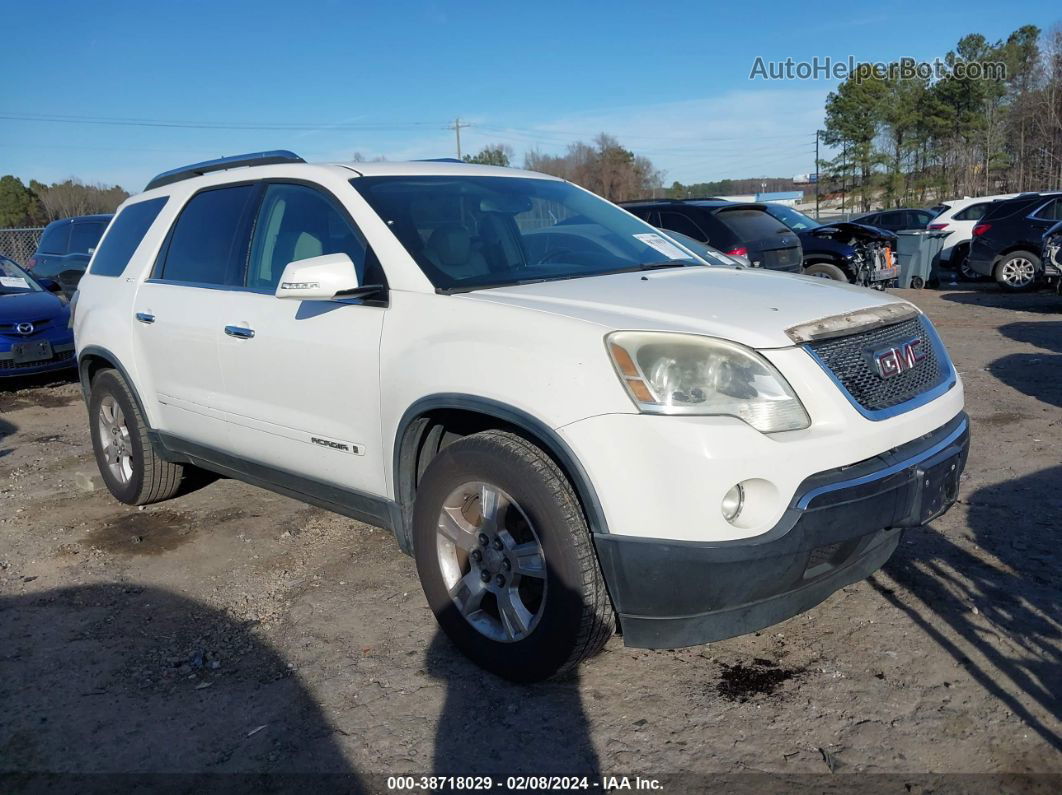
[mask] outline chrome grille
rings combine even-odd
[[[869,411],[877,411],[894,407],[906,402],[939,385],[947,378],[949,367],[944,353],[938,349],[921,315],[899,323],[842,337],[810,342],[806,346],[826,369],[831,372],[860,406]],[[919,338],[926,356],[911,368],[886,380],[878,373],[872,357],[873,352],[899,345],[913,338]]]

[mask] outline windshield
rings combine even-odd
[[[20,267],[13,261],[4,257],[0,257],[0,295],[18,294],[41,291],[41,287]]]
[[[454,291],[664,267],[705,264],[649,225],[604,200],[563,181],[530,178],[456,175],[361,177],[350,181],[389,227],[437,289]]]
[[[812,229],[822,225],[810,217],[794,209],[783,205],[767,204],[767,212],[777,219],[781,221],[792,230],[797,232]]]

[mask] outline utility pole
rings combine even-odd
[[[456,145],[457,159],[462,159],[461,140],[460,132],[462,128],[466,128],[472,125],[468,123],[462,123],[458,116],[450,128],[455,131],[456,139]]]
[[[815,216],[817,222],[819,220],[820,212],[819,179],[819,141],[820,131],[816,130],[815,137],[815,168],[814,172],[815,176]]]
[[[841,211],[843,217],[845,213],[846,189],[846,177],[847,165],[846,161],[847,141],[842,141],[842,177],[841,196],[842,200]]]

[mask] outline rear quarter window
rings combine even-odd
[[[741,240],[750,240],[762,238],[790,231],[786,226],[765,212],[757,209],[736,209],[717,212],[715,217],[736,233]]]
[[[50,224],[45,230],[38,246],[38,252],[44,254],[65,255],[68,243],[71,224],[66,221]]]
[[[958,212],[953,216],[954,220],[969,221],[978,220],[982,218],[986,211],[989,203],[980,203],[969,206]]]
[[[108,234],[96,253],[90,272],[94,275],[116,277],[121,275],[152,224],[167,201],[167,196],[127,205],[111,223]]]

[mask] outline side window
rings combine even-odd
[[[301,185],[276,183],[268,185],[257,218],[249,263],[247,286],[253,289],[274,290],[287,263],[332,253],[346,253],[354,263],[361,283],[365,284],[366,243],[332,199],[319,190]]]
[[[707,236],[694,221],[683,214],[675,212],[660,211],[660,227],[664,229],[671,230],[703,242],[707,240]]]
[[[1055,199],[1035,213],[1035,217],[1047,220],[1062,220],[1062,200]]]
[[[71,228],[69,246],[69,253],[87,255],[92,253],[96,247],[105,229],[105,224],[95,222],[87,223],[72,223]]]
[[[91,273],[95,275],[115,277],[120,276],[150,227],[167,201],[167,196],[127,205],[112,222],[107,235],[99,249],[92,264]]]
[[[965,221],[973,221],[980,220],[984,214],[988,205],[985,203],[981,203],[971,205],[958,212],[953,216],[954,220]]]
[[[65,255],[66,251],[71,225],[68,221],[49,225],[45,230],[38,246],[38,252],[45,254]]]
[[[246,259],[252,202],[258,185],[240,185],[207,190],[196,194],[182,210],[173,228],[158,277],[164,280],[217,285],[241,285],[243,281],[243,269]]]

